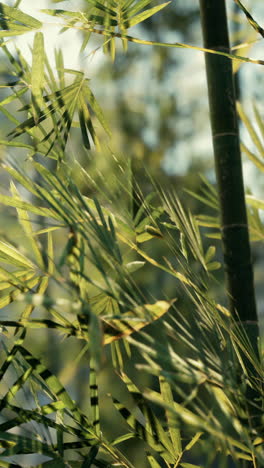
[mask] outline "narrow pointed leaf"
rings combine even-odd
[[[175,426],[175,422],[171,416],[170,412],[166,411],[166,418],[167,418],[170,437],[177,456],[179,456],[180,455],[182,451],[182,447],[180,430]],[[168,381],[162,376],[159,379],[161,391],[161,394],[165,402],[168,404],[174,405],[174,402],[171,387]]]
[[[15,248],[10,244],[6,242],[0,241],[0,255],[2,255],[6,258],[7,262],[9,262],[18,266],[26,267],[30,269],[34,269],[34,264]]]
[[[26,26],[30,29],[39,29],[42,25],[42,23],[38,20],[29,15],[24,13],[20,9],[11,7],[1,2],[0,3],[0,15],[1,15]]]
[[[170,1],[156,6],[152,8],[148,9],[129,19],[128,24],[125,23],[127,27],[131,27],[136,25],[137,24],[142,22],[148,18],[152,16],[159,11],[164,8],[169,4],[172,2]]]
[[[44,38],[42,33],[38,31],[35,35],[33,46],[32,57],[32,72],[31,76],[32,96],[32,102],[33,114],[36,124],[38,121],[38,117],[43,106],[43,99],[44,75],[45,52],[44,51]]]

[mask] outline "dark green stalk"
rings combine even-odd
[[[216,172],[219,195],[221,219],[221,233],[224,258],[224,262],[230,310],[244,325],[256,353],[258,354],[257,340],[259,336],[253,275],[243,180],[236,102],[231,60],[223,56],[206,53],[205,55],[210,112]],[[225,0],[200,0],[200,8],[204,41],[204,47],[213,50],[229,52],[229,42]],[[245,395],[247,400],[250,426],[256,428],[261,427],[261,415],[258,409],[254,405],[259,399],[260,395],[254,388],[247,386]],[[246,365],[250,374],[255,375],[254,368],[250,361],[246,360]],[[249,468],[253,463],[245,461],[243,467]]]
[[[205,55],[212,133],[220,204],[222,241],[224,256],[224,260],[230,309],[243,322],[257,323],[257,317],[249,237],[243,179],[237,115],[236,110],[234,84],[231,60],[226,57],[207,53]],[[200,8],[204,41],[205,48],[226,52],[230,52],[225,0],[200,0]]]

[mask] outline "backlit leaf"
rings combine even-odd
[[[33,46],[32,57],[32,72],[31,76],[32,96],[32,102],[33,114],[36,125],[38,122],[38,117],[43,106],[43,100],[44,76],[44,61],[45,57],[44,48],[44,38],[42,33],[38,31],[35,35]]]

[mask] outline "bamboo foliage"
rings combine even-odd
[[[29,184],[29,178],[14,167],[6,167],[9,173],[41,198],[46,204],[44,216],[48,216],[56,224],[38,232],[33,230],[33,239],[41,235],[49,235],[49,274],[41,289],[36,292],[30,288],[21,290],[11,279],[5,278],[5,284],[13,289],[5,295],[11,301],[18,300],[26,305],[19,320],[10,317],[0,322],[6,331],[13,328],[30,331],[39,328],[52,329],[67,336],[76,337],[87,343],[84,354],[88,351],[92,358],[90,380],[91,402],[91,419],[83,422],[82,430],[88,425],[91,430],[91,448],[95,443],[95,449],[87,454],[103,463],[96,449],[100,446],[103,451],[109,453],[111,448],[102,437],[96,425],[100,417],[96,375],[100,369],[103,355],[102,345],[125,339],[130,346],[138,348],[147,364],[138,369],[161,377],[161,394],[157,395],[149,388],[143,398],[140,391],[123,370],[124,364],[119,357],[115,364],[117,370],[121,367],[121,377],[145,419],[145,424],[139,416],[113,395],[114,406],[129,425],[130,431],[110,443],[116,446],[129,439],[141,439],[169,464],[183,466],[186,453],[201,442],[204,433],[214,441],[216,454],[218,449],[231,452],[235,461],[262,459],[255,427],[251,435],[249,426],[241,426],[240,417],[246,418],[247,406],[243,399],[243,384],[241,384],[239,399],[230,368],[226,363],[226,353],[230,356],[228,335],[232,329],[231,342],[237,358],[233,365],[242,367],[245,372],[247,359],[252,363],[255,374],[246,374],[257,392],[261,395],[262,368],[250,346],[247,336],[243,335],[226,309],[212,301],[207,294],[213,269],[208,266],[215,262],[215,248],[203,249],[202,240],[193,217],[187,216],[176,198],[161,194],[160,204],[171,218],[165,222],[153,217],[153,228],[163,232],[160,242],[168,235],[170,248],[178,260],[178,266],[172,265],[167,257],[162,264],[148,256],[135,244],[137,233],[129,231],[129,226],[112,215],[112,225],[108,223],[108,210],[94,201],[82,196],[72,179],[65,185],[65,175],[62,181],[39,165],[35,165],[42,175],[43,183]],[[120,278],[110,270],[103,267],[103,259],[109,258],[117,266],[124,262],[121,248],[122,244],[137,252],[139,258],[143,258],[140,268],[147,262],[175,278],[189,297],[199,325],[200,340],[198,344],[186,323],[174,318],[175,305],[170,301],[159,301],[151,305],[135,306],[140,297],[136,295],[131,285],[122,296],[118,286],[126,273],[124,268]],[[13,362],[17,369],[17,353],[27,360],[22,373],[4,398],[3,405],[7,407],[13,394],[26,385],[32,374],[44,392],[48,389],[57,396],[52,405],[55,414],[62,411],[69,416],[69,410],[73,411],[78,422],[79,414],[53,374],[44,369],[41,361],[30,354],[23,344],[23,340],[9,350],[2,369],[3,374]],[[59,463],[62,452],[66,461],[66,450],[87,446],[87,438],[82,442],[80,433],[65,425],[51,422],[48,426],[65,435],[60,445],[30,445],[24,438],[7,441],[16,445],[5,454],[22,453],[20,447],[23,441],[24,453],[42,453],[52,457],[55,463]],[[174,311],[164,322],[164,339],[154,345],[153,338],[143,331],[144,327],[167,312],[171,306]],[[49,408],[41,404],[39,417],[35,411],[27,412],[13,405],[9,408],[17,414],[13,424],[19,425],[25,421],[36,421],[47,426],[45,415]],[[59,259],[55,260],[51,239],[55,231],[63,228],[67,230],[71,226],[71,234]],[[153,411],[152,403],[160,405],[166,410],[169,433],[177,442],[178,452],[172,451],[171,440],[164,432]],[[209,411],[200,406],[199,388],[207,390],[209,407],[214,409],[209,422],[202,424],[201,411]],[[53,298],[46,293],[47,279],[53,279],[60,285],[61,297]],[[180,426],[191,420],[192,433],[187,443],[182,446]],[[188,358],[177,353],[173,343],[180,340],[188,346],[190,353]],[[32,260],[28,261],[10,248],[13,260],[32,269]],[[124,466],[132,466],[114,449],[110,455]],[[196,276],[189,266],[191,258],[200,265],[200,272]],[[29,222],[19,210],[21,222],[26,223],[25,234],[32,236]],[[61,283],[61,271],[67,264],[69,269],[68,280]],[[100,275],[88,275],[92,264],[97,267]],[[68,445],[66,433],[75,434],[75,441]],[[43,305],[51,317],[45,319],[41,313]],[[181,233],[181,242],[171,236],[175,231]],[[90,296],[90,286],[97,288],[99,294]],[[151,222],[151,207],[147,208],[147,223]],[[17,190],[12,186],[12,196],[18,202]],[[81,238],[85,238],[89,248],[83,250]],[[100,248],[88,240],[97,237]],[[120,244],[118,250],[110,232],[115,232],[115,240]],[[172,340],[168,348],[164,347],[168,336]],[[183,394],[181,384],[188,387],[187,393]],[[134,304],[133,310],[126,312],[126,307]],[[139,338],[133,338],[134,333],[141,330]],[[252,437],[256,444],[256,449],[251,446]],[[119,345],[115,352],[123,353]],[[72,297],[67,298],[69,287]],[[149,462],[155,464],[155,457]],[[179,419],[175,418],[175,408]],[[55,189],[58,197],[56,202]]]

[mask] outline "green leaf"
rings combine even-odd
[[[6,242],[0,241],[0,256],[4,257],[7,262],[8,263],[13,264],[17,266],[24,267],[26,267],[30,269],[34,269],[35,268],[32,262],[28,259],[26,257],[10,244]]]
[[[104,331],[104,344],[108,344],[115,340],[126,337],[148,325],[159,318],[168,311],[172,303],[167,301],[158,301],[153,304],[146,304],[143,306],[139,306],[135,308],[131,311],[123,313],[119,318],[115,316],[112,318],[108,316],[103,318],[104,322],[108,325],[107,326]]]
[[[22,210],[19,208],[17,208],[18,218],[21,225],[24,230],[25,233],[30,242],[33,253],[34,252],[37,263],[39,267],[43,270],[44,270],[44,263],[39,245],[33,234],[32,226],[30,220],[30,219],[26,210]],[[13,194],[14,198],[21,199],[21,198],[17,189],[13,182],[11,182],[11,186],[10,186],[12,194]]]
[[[87,84],[86,84],[83,90],[84,95],[87,99],[97,118],[108,135],[111,136],[111,132],[109,128],[108,124],[103,114],[103,112],[94,95],[90,89],[88,88]]]
[[[103,3],[102,3],[97,0],[87,0],[88,4],[89,3],[98,9],[103,11],[105,13],[113,16],[114,17],[116,16],[116,12],[115,10],[110,8],[111,3],[109,1],[107,6]]]
[[[23,25],[29,29],[27,30],[38,29],[43,25],[40,21],[27,14],[26,14],[19,9],[18,8],[14,8],[0,2],[0,17],[2,16],[3,20],[2,22],[6,23],[6,29],[14,29],[20,25]],[[1,33],[5,33],[5,31],[1,31]],[[26,28],[25,31],[26,33]]]
[[[253,103],[253,108],[257,123],[262,136],[263,139],[264,137],[264,123],[259,111],[255,103]]]
[[[64,70],[64,63],[63,54],[60,48],[59,50],[55,50],[55,57],[57,73],[58,73],[60,86],[61,90],[62,90],[66,87],[65,83]]]
[[[7,196],[0,194],[0,203],[4,204],[4,205],[20,209],[25,210],[38,215],[40,216],[49,217],[56,219],[61,219],[55,212],[50,209],[43,207],[39,207],[32,204],[28,202],[25,202],[19,199],[12,197]]]
[[[147,262],[141,261],[134,261],[126,264],[126,267],[130,274],[142,268],[146,263]]]
[[[176,453],[175,452],[176,456],[180,455],[182,451],[182,447],[180,430],[176,427],[175,426],[175,421],[172,417],[170,412],[166,411],[166,416],[168,424],[171,441]],[[165,376],[161,376],[159,379],[160,384],[161,394],[165,402],[173,406],[174,404],[173,396],[170,384],[169,383],[164,377]]]
[[[205,255],[205,259],[206,263],[208,263],[214,258],[216,250],[215,246],[209,246],[209,247]]]
[[[164,402],[159,393],[149,390],[144,394],[147,399],[163,407],[168,409],[175,417],[175,424],[180,418],[183,423],[193,428],[197,427],[199,431],[201,430],[210,434],[214,437],[231,445],[238,448],[243,451],[247,453],[251,453],[251,448],[247,447],[247,445],[239,440],[237,440],[228,434],[223,431],[221,427],[216,426],[208,421],[206,420],[194,411],[190,410],[187,408],[176,402],[174,402],[174,407]],[[214,386],[211,387],[213,390]]]
[[[262,156],[263,158],[264,156],[264,147],[259,137],[250,121],[245,112],[243,108],[239,102],[237,102],[237,109],[239,116],[246,127],[254,144]]]
[[[118,445],[118,444],[123,442],[132,438],[135,438],[135,434],[132,432],[128,432],[130,433],[127,433],[117,438],[113,441],[112,440],[112,445]]]
[[[6,37],[10,37],[20,35],[31,31],[31,28],[26,27],[24,26],[20,26],[16,25],[16,29],[6,30],[0,30],[0,38]]]
[[[183,468],[202,468],[201,465],[196,465],[188,463],[180,463],[180,466]]]
[[[38,31],[35,35],[33,46],[32,57],[32,72],[31,76],[32,96],[32,106],[34,119],[36,124],[38,123],[38,117],[43,106],[43,100],[44,76],[44,65],[45,61],[44,42],[44,38],[42,33]]]
[[[264,210],[264,201],[257,198],[251,195],[247,195],[246,198],[246,203],[253,207],[262,210]]]
[[[203,432],[197,432],[195,435],[187,445],[185,446],[184,451],[188,451],[191,450],[191,449],[197,442],[201,437],[203,434]]]
[[[28,437],[13,434],[5,432],[0,432],[0,440],[11,441],[16,443],[18,447],[18,451],[14,450],[14,454],[19,453],[38,453],[49,456],[53,456],[51,457],[59,460],[60,458],[52,449],[48,444],[41,442],[36,439],[32,439]],[[9,455],[13,454],[12,449]]]
[[[88,122],[90,121],[89,116],[88,109],[80,108],[79,111],[79,119],[82,136],[83,144],[86,149],[89,150],[91,149],[88,133],[86,124],[85,115],[85,111],[86,111],[88,118]]]
[[[258,156],[251,151],[250,151],[242,142],[240,146],[242,151],[243,152],[244,152],[248,157],[256,166],[257,168],[263,172],[264,172],[264,162],[260,160]]]
[[[23,148],[28,149],[32,151],[34,150],[34,147],[31,145],[20,142],[16,142],[5,140],[0,140],[0,145],[7,146]]]
[[[17,297],[21,295],[21,293],[20,289],[19,289],[12,291],[12,292],[2,296],[0,299],[0,307],[1,309],[7,305],[13,302]],[[26,290],[29,288],[33,288],[39,283],[40,279],[39,277],[36,277],[32,279],[23,284],[23,289]],[[17,323],[14,323],[13,326],[17,327]],[[3,323],[2,323],[3,325],[5,324]]]
[[[34,277],[34,272],[26,270],[17,270],[11,273],[11,272],[4,269],[4,268],[0,267],[0,290],[2,291],[5,289],[10,288],[11,285],[15,286],[20,285],[25,285],[28,280],[32,279],[33,275]]]
[[[22,96],[28,91],[28,87],[26,86],[22,88],[13,92],[14,93],[8,96],[0,102],[0,106],[3,106],[8,104],[12,102],[17,99],[17,98]]]
[[[99,449],[99,447],[97,446],[93,446],[90,450],[88,455],[85,458],[80,468],[90,468],[93,466],[95,466],[95,462],[94,461],[98,453]]]
[[[152,468],[161,468],[161,466],[156,460],[153,456],[153,455],[148,454],[147,457],[149,463],[151,467]]]
[[[128,22],[125,22],[126,27],[131,27],[136,25],[137,24],[142,22],[148,18],[152,16],[159,11],[164,8],[172,2],[170,1],[156,6],[152,8],[148,9],[137,15],[128,20]]]
[[[214,271],[220,269],[222,265],[220,264],[222,263],[218,262],[214,261],[216,262],[211,262],[207,264],[207,270],[210,271]]]
[[[120,376],[127,387],[129,392],[137,404],[138,408],[144,417],[144,421],[130,412],[124,405],[117,400],[113,399],[114,404],[116,408],[124,418],[129,425],[134,429],[136,435],[143,439],[151,447],[168,463],[174,463],[176,460],[176,456],[174,452],[174,449],[167,435],[158,419],[147,404],[138,388],[134,384],[125,373],[121,372]]]
[[[243,5],[240,0],[235,0],[235,1],[239,6],[242,10],[246,16],[248,20],[248,21],[253,28],[263,37],[264,37],[264,30],[254,19],[250,14],[246,8]]]

